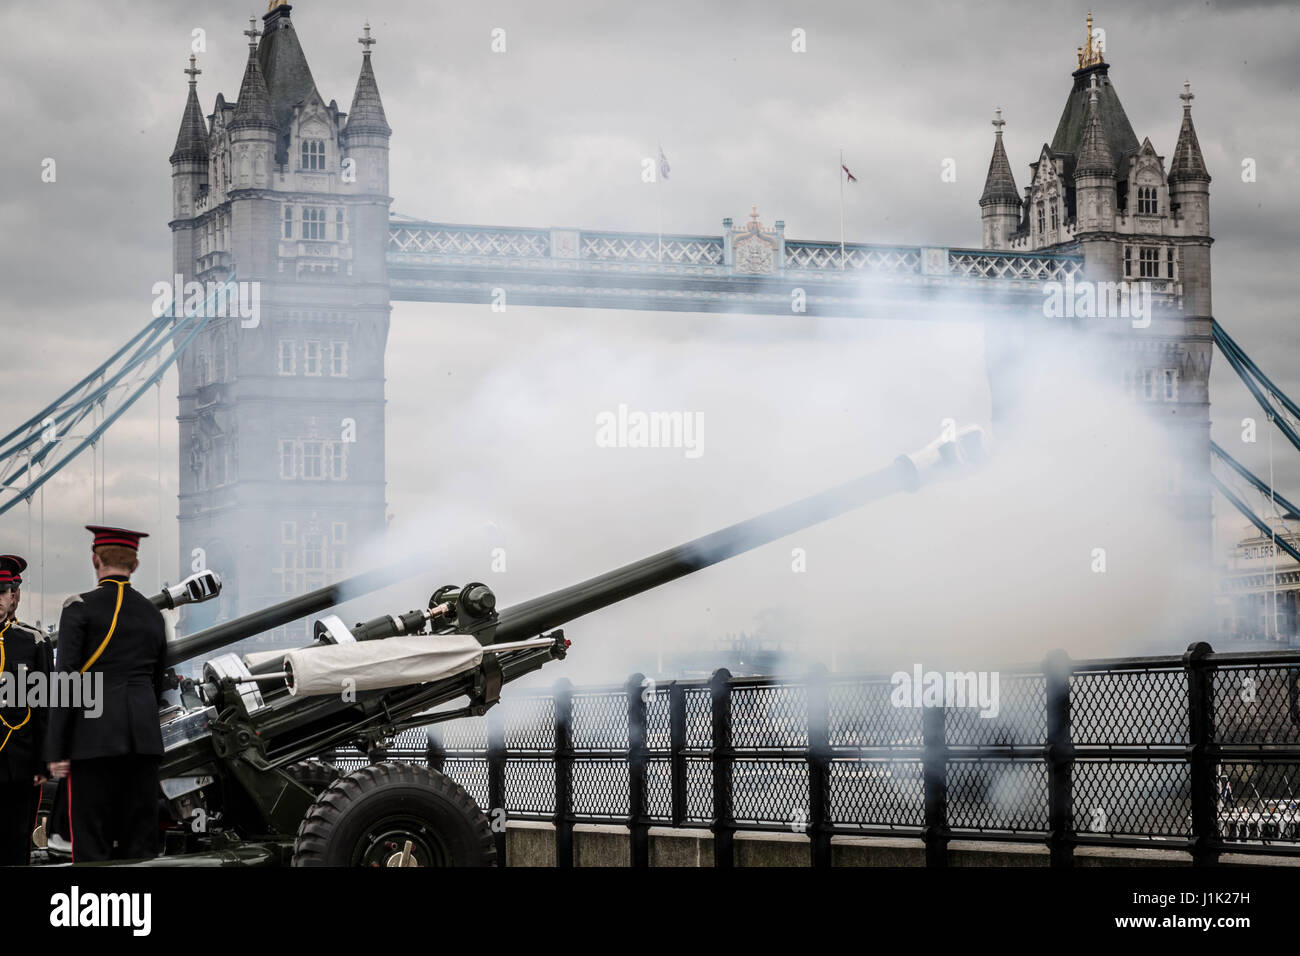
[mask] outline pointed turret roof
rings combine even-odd
[[[258,58],[271,99],[271,107],[277,129],[286,132],[295,106],[308,100],[314,94],[319,95],[309,66],[290,17],[291,4],[280,3],[263,16],[264,29],[258,50]]]
[[[256,34],[255,29],[250,29],[250,46],[249,57],[237,101],[234,117],[229,129],[254,128],[275,129],[276,125],[271,109],[271,103],[267,87],[262,74],[252,39]]]
[[[208,136],[207,129],[199,102],[196,87],[196,77],[202,72],[195,67],[196,58],[191,54],[189,69],[183,71],[190,77],[188,95],[180,127],[173,152],[169,158],[172,164],[187,160],[208,161]]]
[[[1079,145],[1074,175],[1076,181],[1080,176],[1093,175],[1114,176],[1115,165],[1108,141],[1099,106],[1099,99],[1094,75],[1094,84],[1090,94],[1090,100]]]
[[[1097,104],[1096,111],[1118,178],[1126,178],[1129,164],[1140,148],[1140,144],[1108,76],[1109,64],[1099,62],[1073,72],[1074,83],[1062,113],[1054,136],[1050,144],[1053,153],[1064,159],[1066,178],[1071,178],[1081,150],[1085,132],[1089,124],[1091,80],[1095,77],[1097,82]]]
[[[1192,120],[1190,110],[1190,101],[1195,97],[1190,92],[1190,82],[1184,82],[1184,93],[1180,95],[1184,102],[1183,118],[1168,178],[1169,182],[1184,181],[1197,181],[1210,182],[1210,176],[1206,167]]]
[[[370,37],[370,27],[368,23],[364,26],[364,37],[358,40],[363,46],[363,62],[345,128],[346,133],[374,133],[386,136],[391,135],[391,129],[387,123],[384,110],[371,64],[370,48],[376,41]]]
[[[980,201],[981,205],[997,202],[1011,202],[1019,205],[1021,202],[1009,161],[1004,148],[1002,137],[1002,128],[1006,123],[1001,117],[1002,110],[999,108],[992,123],[995,128],[995,143],[986,179],[986,183]]]

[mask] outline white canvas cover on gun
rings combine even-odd
[[[338,695],[348,690],[364,691],[421,683],[445,678],[477,667],[482,661],[484,647],[471,635],[452,634],[439,636],[413,635],[370,641],[300,648],[283,653],[285,670],[293,675],[289,691],[294,696]]]
[[[285,671],[292,674],[291,696],[320,696],[338,694],[350,689],[360,691],[405,686],[443,679],[480,666],[484,654],[497,654],[556,646],[555,636],[540,636],[518,641],[481,645],[473,635],[446,634],[442,635],[413,635],[361,642],[314,646],[273,654],[282,655]],[[250,658],[268,659],[269,651],[245,656],[246,665],[251,667]]]

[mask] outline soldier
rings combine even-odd
[[[50,672],[49,645],[42,632],[17,620],[17,609],[20,598],[21,573],[28,563],[17,555],[2,555],[0,559],[0,670],[5,676],[7,687],[0,685],[0,865],[28,865],[32,843],[32,835],[40,797],[40,784],[47,780],[42,756],[48,713],[45,706],[29,707],[19,699],[26,697],[27,676],[33,672]]]
[[[96,589],[66,600],[60,620],[56,673],[91,674],[98,685],[97,714],[87,706],[72,708],[65,703],[52,711],[45,750],[52,774],[67,777],[73,862],[147,858],[157,855],[159,765],[163,749],[158,717],[165,665],[165,625],[161,613],[128,583],[138,564],[138,541],[147,534],[116,528],[86,526],[94,535],[92,562],[100,584]]]

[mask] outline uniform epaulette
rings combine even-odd
[[[47,636],[43,630],[31,624],[16,619],[15,625],[20,628],[26,629],[34,634],[38,642],[45,640]]]
[[[63,604],[63,608],[67,608],[76,603],[80,603],[84,600],[83,596],[79,594],[75,594],[68,597]]]

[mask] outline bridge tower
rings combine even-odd
[[[1210,180],[1192,121],[1190,88],[1184,83],[1182,123],[1169,170],[1148,137],[1139,142],[1112,84],[1102,50],[1094,44],[1091,16],[1085,45],[1078,49],[1072,87],[1051,142],[1042,146],[1022,198],[1018,196],[1002,140],[1001,110],[994,121],[996,138],[984,192],[980,200],[983,240],[987,248],[1016,251],[1083,253],[1085,278],[1091,283],[1147,283],[1153,295],[1151,325],[1136,329],[1132,322],[1101,314],[1072,320],[1104,343],[1106,369],[1141,409],[1165,423],[1177,450],[1168,474],[1147,477],[1171,498],[1186,531],[1178,558],[1189,558],[1208,573],[1211,567],[1211,491],[1208,484],[1210,423],[1208,391],[1212,320],[1208,187]],[[995,343],[989,362],[995,400],[1003,399],[1004,414],[1015,401],[993,368],[1033,360],[1028,351],[1009,361],[1005,343]]]
[[[182,357],[179,369],[180,478],[179,507],[181,568],[202,564],[222,573],[226,587],[218,608],[200,604],[184,624],[188,630],[272,603],[356,571],[361,549],[386,529],[384,357],[390,310],[385,254],[388,238],[388,126],[371,63],[371,31],[365,27],[359,76],[348,114],[319,94],[290,16],[291,4],[272,2],[259,30],[250,19],[249,54],[237,102],[218,95],[206,122],[199,104],[193,61],[181,127],[173,154],[173,272],[186,281],[221,281],[234,271],[246,309],[238,316],[217,317]],[[303,636],[294,631],[274,636],[289,642]]]

